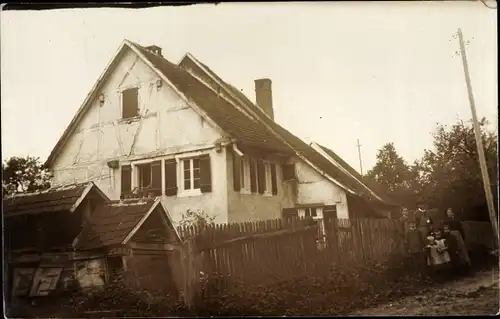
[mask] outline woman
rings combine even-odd
[[[452,208],[448,208],[446,212],[445,224],[447,225],[450,231],[450,235],[454,236],[456,240],[458,254],[465,264],[469,266],[471,264],[467,249],[464,240],[464,232],[460,221],[455,215]]]

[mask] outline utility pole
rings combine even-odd
[[[359,139],[357,139],[357,143],[358,153],[360,168],[361,175],[363,175],[363,169],[362,165],[361,150],[360,152],[361,146],[359,142]]]
[[[479,159],[479,162],[481,170],[484,189],[490,218],[495,236],[497,240],[496,244],[498,245],[499,234],[498,223],[496,216],[494,202],[487,167],[481,135],[480,126],[477,118],[475,104],[472,89],[464,43],[461,29],[459,28],[457,32],[460,46],[460,54],[462,58],[463,65],[467,87],[469,101],[471,109],[473,123]]]

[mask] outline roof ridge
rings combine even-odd
[[[21,198],[25,197],[34,196],[42,194],[45,194],[53,192],[58,192],[67,190],[71,190],[82,186],[88,186],[91,181],[89,182],[75,183],[60,185],[62,186],[51,187],[47,189],[43,190],[37,190],[32,192],[24,193],[16,193],[5,197],[4,200],[13,200],[17,198]]]

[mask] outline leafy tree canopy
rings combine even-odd
[[[3,197],[19,193],[31,192],[46,189],[50,187],[50,172],[40,163],[39,158],[29,156],[25,157],[11,157],[2,164],[2,183]]]
[[[448,207],[454,208],[456,212],[464,218],[486,220],[488,216],[473,126],[471,122],[460,121],[450,126],[438,124],[433,136],[434,140],[433,149],[424,151],[422,158],[416,160],[412,165],[408,165],[397,152],[393,143],[387,143],[378,151],[376,165],[367,173],[367,178],[374,180],[382,186],[388,194],[407,207],[414,207],[417,202],[426,202],[428,206],[437,208],[443,211]],[[491,185],[496,204],[498,174],[497,167],[497,134],[486,129],[488,122],[484,117],[480,122],[483,145],[485,152]]]

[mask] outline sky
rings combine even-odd
[[[398,152],[409,163],[422,156],[425,149],[432,149],[432,135],[437,123],[451,125],[459,119],[468,120],[471,116],[461,58],[453,55],[459,46],[453,35],[460,27],[470,44],[466,48],[477,114],[490,120],[492,129],[497,131],[497,12],[478,2],[399,2],[252,3],[233,3],[135,9],[96,8],[37,11],[1,11],[1,99],[2,157],[33,155],[45,160],[102,72],[125,38],[145,46],[155,44],[162,47],[164,57],[176,64],[188,51],[255,102],[254,79],[266,77],[272,79],[275,120],[294,134],[308,141],[313,140],[332,149],[355,169],[360,170],[357,143],[359,138],[363,173],[375,165],[377,151],[384,143],[393,142]]]

